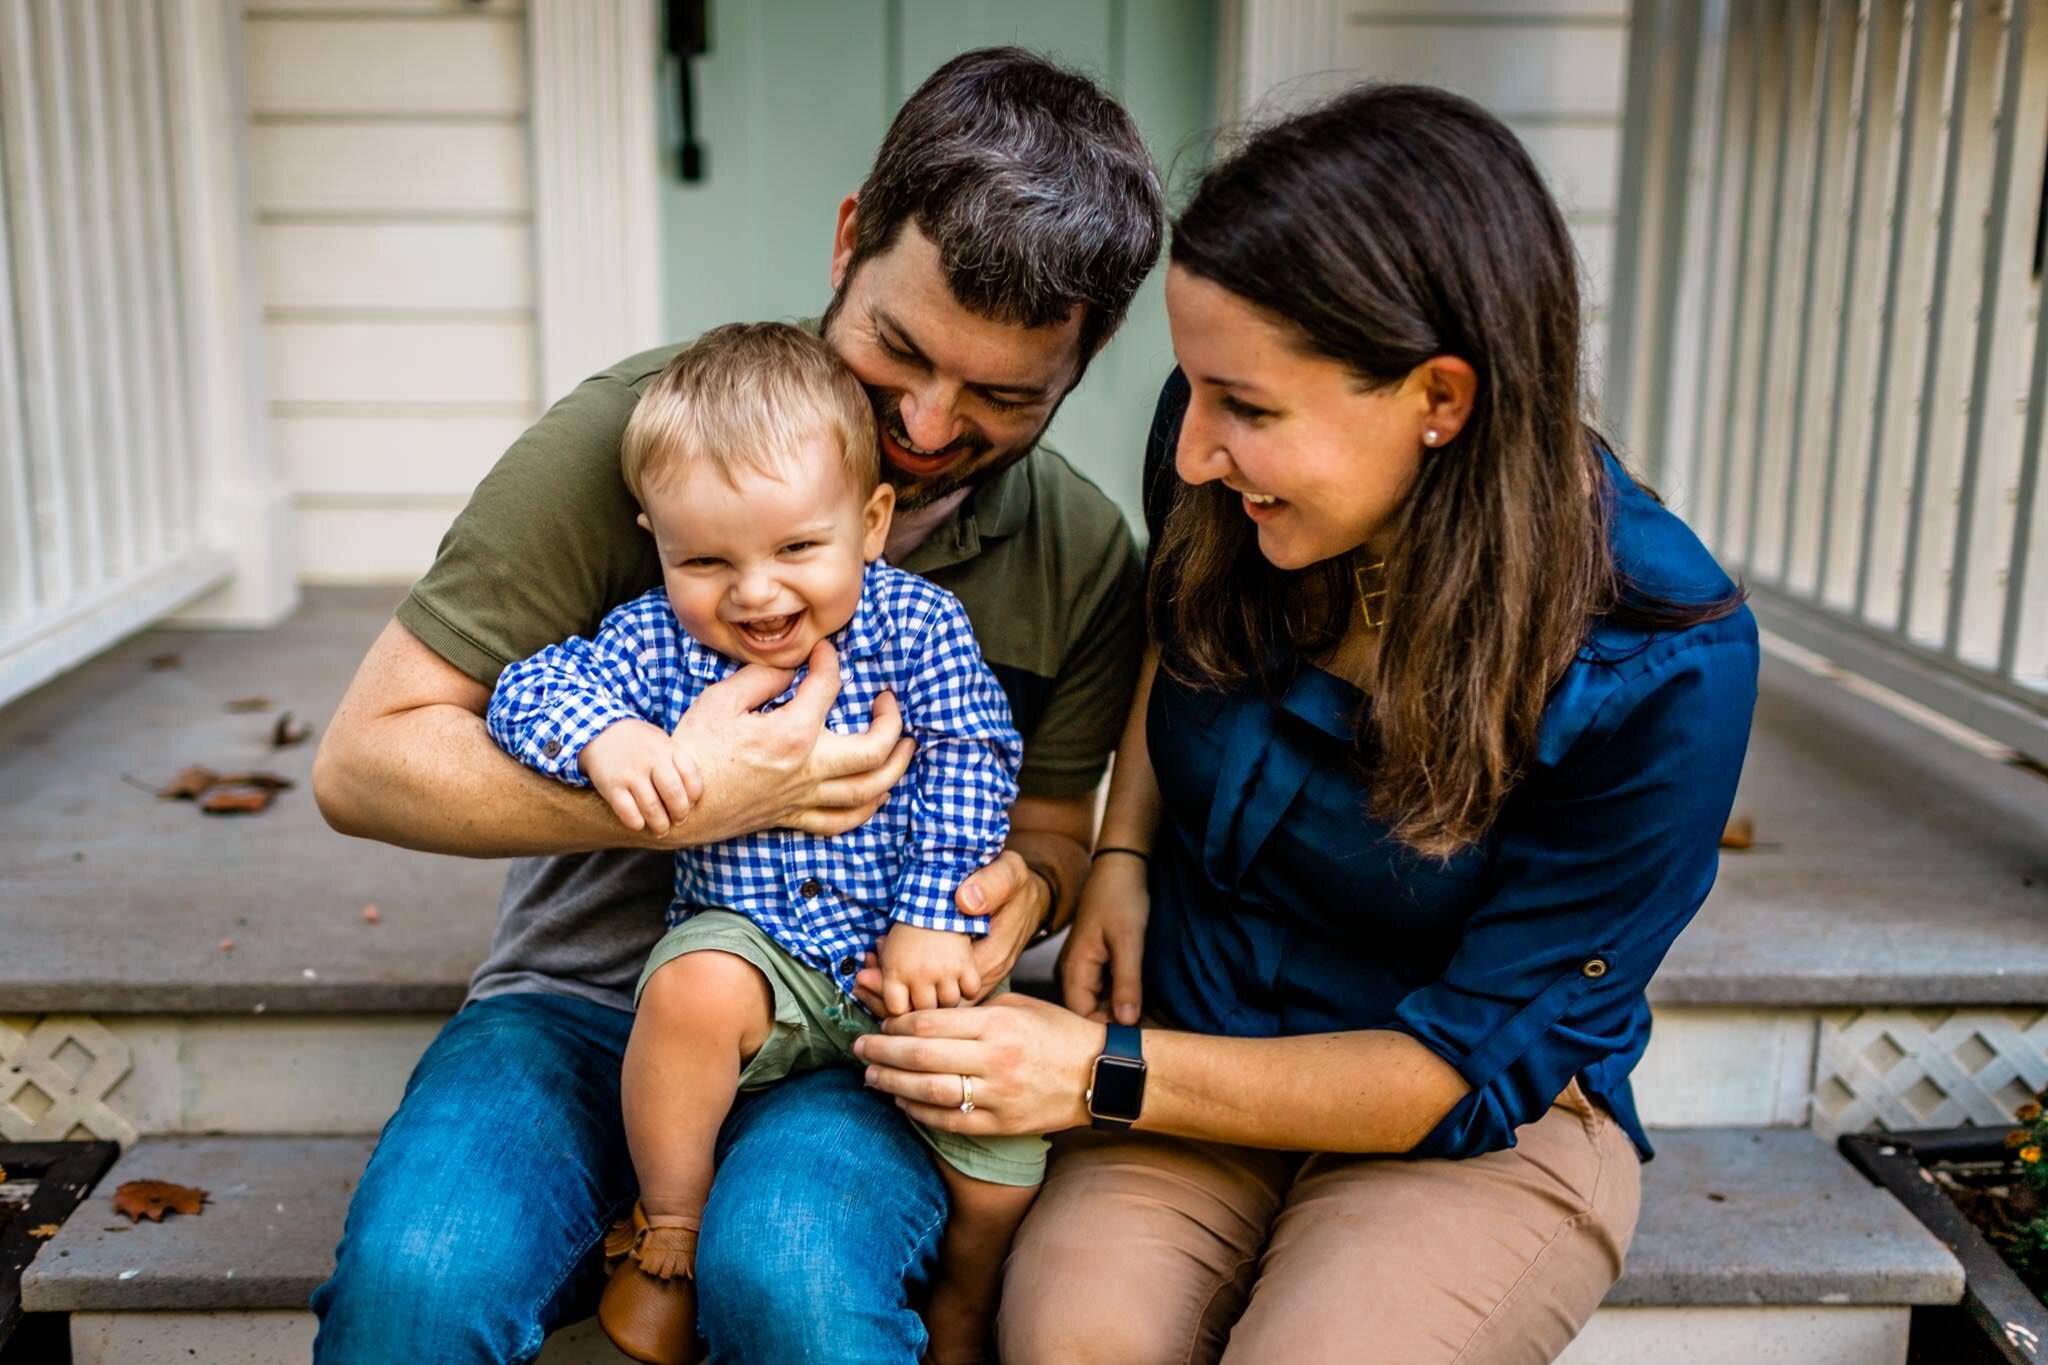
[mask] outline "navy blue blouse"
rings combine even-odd
[[[1749,733],[1759,664],[1755,623],[1747,608],[1716,622],[1652,634],[1598,622],[1546,706],[1536,759],[1485,838],[1444,863],[1412,854],[1365,813],[1368,792],[1348,760],[1365,697],[1351,683],[1309,667],[1278,697],[1195,691],[1160,675],[1153,688],[1146,734],[1164,805],[1154,858],[1143,973],[1146,1011],[1166,1024],[1208,1034],[1260,1037],[1367,1028],[1403,1031],[1450,1062],[1472,1089],[1409,1155],[1465,1158],[1514,1145],[1516,1128],[1539,1118],[1574,1077],[1619,1120],[1645,1159],[1651,1154],[1626,1080],[1650,1039],[1646,983],[1709,892]],[[1610,540],[1619,566],[1640,589],[1677,602],[1716,600],[1734,586],[1690,531],[1609,460]],[[1146,457],[1146,509],[1155,545],[1175,482],[1170,461],[1188,391],[1177,372],[1163,395]]]

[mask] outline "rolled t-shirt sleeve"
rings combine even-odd
[[[1083,586],[1077,605],[1084,621],[1063,662],[1041,720],[1026,745],[1020,782],[1023,795],[1060,799],[1090,792],[1099,784],[1116,743],[1135,687],[1144,641],[1142,566],[1127,530],[1119,523],[1105,545],[1098,572]]]
[[[1733,801],[1756,695],[1757,651],[1753,621],[1747,612],[1653,642],[1633,673],[1607,696],[1556,766],[1527,780],[1500,817],[1493,866],[1497,890],[1473,915],[1445,972],[1401,1001],[1394,1024],[1453,1065],[1472,1088],[1409,1155],[1461,1158],[1513,1146],[1515,1129],[1542,1116],[1574,1077],[1636,1044],[1645,987],[1672,944],[1705,899],[1717,870],[1719,839]]]
[[[635,368],[629,361],[618,370],[586,381],[557,403],[509,447],[480,483],[441,541],[434,561],[400,604],[396,618],[421,642],[466,675],[489,688],[501,669],[569,636],[592,636],[606,610],[647,590],[661,575],[651,538],[635,524],[639,510],[619,473],[619,442],[638,395],[622,375]]]

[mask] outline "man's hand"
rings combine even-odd
[[[676,831],[675,845],[700,845],[783,826],[822,837],[844,833],[871,818],[907,769],[916,745],[903,732],[897,701],[886,692],[876,697],[869,730],[861,736],[827,732],[824,723],[841,685],[836,650],[821,640],[810,657],[808,674],[787,705],[767,714],[758,710],[787,688],[794,673],[752,664],[702,693],[677,726],[673,737],[695,760],[707,791],[687,826]]]
[[[661,728],[635,718],[612,723],[586,745],[578,756],[578,767],[629,830],[661,837],[683,822],[703,792],[703,779],[693,759],[683,747]]]
[[[916,1009],[951,1007],[980,998],[981,980],[973,965],[973,939],[964,934],[897,923],[885,934],[876,951],[882,978],[881,994],[886,1016],[902,1015]]]

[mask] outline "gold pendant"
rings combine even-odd
[[[1378,629],[1386,623],[1385,603],[1388,593],[1384,578],[1385,561],[1382,557],[1369,564],[1354,566],[1354,577],[1362,617],[1368,629]],[[1377,588],[1368,587],[1368,575],[1373,575]]]

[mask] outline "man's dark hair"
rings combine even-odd
[[[1084,308],[1080,337],[1083,366],[1123,319],[1134,293],[1156,261],[1163,238],[1163,197],[1156,168],[1130,115],[1092,80],[1017,47],[964,52],[935,71],[898,111],[860,191],[849,275],[893,245],[905,221],[913,221],[937,249],[950,289],[962,305],[994,321],[1036,327],[1062,322],[1077,304]]]

